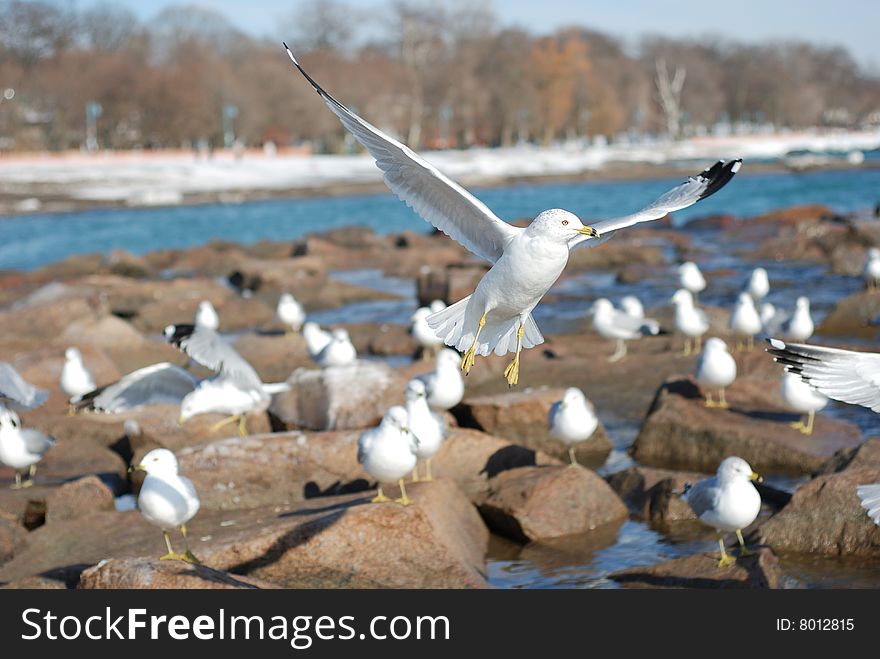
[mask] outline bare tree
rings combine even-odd
[[[353,43],[361,17],[359,12],[348,4],[339,0],[308,0],[297,7],[284,22],[283,28],[285,32],[289,31],[294,35],[286,34],[282,37],[289,40],[301,50],[335,50],[347,53],[353,49]]]
[[[655,62],[656,70],[656,84],[662,109],[666,119],[666,128],[669,135],[675,139],[679,137],[681,132],[682,116],[681,95],[686,76],[686,68],[676,66],[675,72],[671,77],[665,60],[660,59]]]

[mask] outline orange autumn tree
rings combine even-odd
[[[573,133],[576,129],[579,115],[586,107],[587,81],[590,71],[590,63],[588,57],[588,44],[573,30],[565,30],[555,36],[538,39],[532,47],[530,69],[534,78],[534,86],[537,93],[536,111],[538,115],[533,121],[541,129],[543,143],[547,144],[566,130]]]

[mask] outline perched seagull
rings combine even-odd
[[[871,247],[868,251],[863,271],[863,276],[866,283],[866,288],[873,290],[877,289],[880,284],[880,249]]]
[[[620,306],[623,312],[632,317],[638,319],[643,319],[645,316],[644,308],[640,300],[635,296],[630,295],[628,296],[624,296],[620,301]]]
[[[733,383],[737,374],[736,362],[729,352],[726,343],[717,337],[711,337],[707,341],[696,365],[696,378],[698,382],[705,390],[705,406],[727,408],[728,404],[725,397],[725,389]],[[716,389],[718,393],[718,401],[714,402],[711,395],[711,389]]]
[[[42,405],[48,398],[48,391],[37,388],[25,381],[15,368],[7,362],[0,362],[0,407],[11,405],[19,409],[29,410]]]
[[[531,314],[532,310],[566,267],[570,250],[584,244],[596,245],[600,236],[607,239],[617,230],[639,223],[660,219],[670,212],[688,207],[720,190],[739,170],[742,161],[719,162],[665,194],[644,209],[634,214],[585,226],[577,216],[560,208],[541,212],[526,229],[516,227],[501,220],[486,206],[407,147],[366,122],[322,89],[287,49],[290,59],[345,127],[373,156],[389,188],[425,219],[478,256],[493,264],[472,294],[428,318],[428,323],[445,344],[465,352],[460,367],[466,374],[474,364],[476,355],[487,356],[493,351],[500,356],[512,351],[516,355],[503,374],[510,386],[518,383],[521,350],[541,344],[544,340]]]
[[[781,386],[781,394],[786,404],[802,415],[806,415],[806,421],[802,416],[797,422],[791,423],[792,427],[808,435],[812,433],[815,414],[827,405],[829,399],[824,395],[816,390],[798,375],[787,370],[783,375]]]
[[[810,299],[804,296],[797,297],[795,310],[788,322],[783,326],[782,331],[783,336],[796,342],[803,342],[809,339],[815,330],[815,326],[810,311]]]
[[[417,378],[425,383],[428,406],[435,410],[445,411],[454,407],[460,403],[463,398],[465,389],[464,382],[459,369],[459,354],[450,349],[446,348],[440,350],[435,359],[435,370]]]
[[[679,280],[680,288],[683,288],[691,292],[695,299],[706,287],[706,281],[697,264],[691,261],[688,261],[681,264],[678,268]]]
[[[246,435],[246,414],[252,412],[263,412],[268,408],[273,394],[289,390],[288,383],[264,384],[252,366],[244,359],[214,331],[185,324],[166,326],[164,334],[167,341],[181,350],[196,362],[216,372],[215,376],[201,381],[195,388],[182,399],[179,422],[183,423],[193,416],[212,412],[229,414],[228,418],[212,426],[211,430],[215,431],[228,423],[237,421],[239,434]]]
[[[197,312],[195,316],[195,326],[207,328],[214,331],[218,330],[220,322],[219,315],[209,300],[204,300],[199,303]]]
[[[446,426],[442,418],[429,408],[426,398],[426,388],[423,382],[417,379],[413,379],[408,383],[405,393],[405,407],[408,418],[408,427],[413,436],[418,440],[415,451],[417,459],[425,460],[425,467],[426,473],[424,480],[431,481],[432,477],[430,465],[431,459],[440,447],[447,434]],[[418,470],[418,463],[413,470],[413,481],[417,483],[419,479]]]
[[[738,457],[732,456],[723,460],[719,466],[715,476],[698,482],[692,486],[685,484],[685,499],[701,522],[716,529],[721,556],[719,563],[719,568],[735,563],[735,559],[726,553],[723,538],[725,532],[735,532],[741,548],[740,556],[745,556],[750,554],[746,547],[741,530],[751,524],[757,517],[760,511],[761,503],[760,496],[752,481],[761,481],[760,476],[754,472],[746,461]]]
[[[615,362],[623,358],[627,353],[626,341],[637,339],[646,334],[656,335],[659,331],[659,326],[655,320],[641,317],[634,317],[624,311],[616,309],[608,299],[600,298],[592,304],[592,324],[597,333],[602,337],[616,340],[616,350],[613,355],[609,357],[608,362]]]
[[[5,464],[15,470],[15,482],[12,488],[17,489],[33,486],[37,464],[48,450],[55,444],[55,440],[35,429],[23,429],[18,415],[13,411],[0,406],[0,463]],[[21,473],[28,469],[29,477],[27,481],[22,482]]]
[[[200,500],[193,484],[188,478],[180,475],[176,455],[167,449],[160,448],[151,451],[135,466],[129,471],[138,470],[146,472],[138,497],[138,507],[145,520],[162,529],[167,551],[159,560],[179,560],[191,563],[201,563],[189,548],[187,534],[186,523],[194,517],[200,508]],[[179,528],[185,544],[185,554],[179,554],[173,551],[168,531],[173,528]]]
[[[60,386],[71,402],[71,413],[75,410],[74,406],[82,396],[96,389],[94,378],[83,362],[81,353],[76,347],[70,347],[65,352],[65,359],[60,378]]]
[[[678,289],[671,299],[675,309],[674,321],[676,330],[685,335],[684,356],[700,350],[701,338],[708,330],[710,326],[709,318],[705,311],[695,306],[693,296],[687,289]],[[690,343],[693,338],[693,349]]]
[[[107,413],[123,413],[149,405],[166,404],[180,404],[187,395],[193,392],[199,381],[190,373],[184,369],[168,362],[162,362],[138,369],[126,375],[114,382],[81,395],[74,404],[77,411],[88,410]]]
[[[751,274],[745,291],[751,296],[756,303],[763,299],[769,292],[770,285],[767,272],[763,267],[758,267],[753,270]]]
[[[767,351],[791,373],[799,376],[812,387],[829,398],[870,408],[875,412],[880,412],[880,354],[860,352],[800,344],[787,344],[777,339],[769,339],[771,346]],[[857,486],[856,490],[863,507],[874,522],[880,525],[880,483]]]
[[[422,358],[427,359],[444,345],[442,339],[438,338],[427,322],[427,317],[433,313],[429,307],[420,307],[412,314],[411,321],[410,332],[420,346]]]
[[[429,308],[432,313],[436,313],[448,307],[444,301],[439,299],[435,299],[430,303]]]
[[[382,483],[398,482],[402,496],[394,501],[405,505],[412,503],[405,491],[404,477],[416,468],[417,462],[416,451],[418,442],[408,428],[408,419],[406,410],[400,406],[393,406],[385,414],[379,426],[366,431],[359,437],[357,459],[371,477],[378,481],[377,496],[371,501],[376,504],[392,500],[383,494]]]
[[[598,426],[598,419],[593,405],[585,396],[581,390],[575,387],[569,387],[565,392],[562,399],[553,403],[548,416],[550,436],[560,441],[568,447],[571,466],[578,465],[575,453],[576,445],[589,439],[593,434]]]
[[[759,314],[762,325],[762,332],[769,336],[778,335],[783,324],[788,318],[788,314],[782,310],[776,308],[772,303],[766,302],[760,305]]]
[[[305,313],[301,304],[294,298],[292,294],[284,292],[280,297],[276,309],[276,316],[280,322],[282,322],[289,331],[296,332],[301,329],[305,320]]]
[[[330,342],[332,338],[331,334],[321,329],[317,323],[311,322],[305,322],[302,328],[302,333],[306,343],[309,356],[315,361],[318,356]]]
[[[317,356],[316,361],[322,368],[346,366],[354,363],[357,359],[357,353],[351,341],[347,330],[340,328],[333,330],[330,342],[327,344]]]
[[[754,346],[754,336],[762,331],[763,325],[753,299],[748,293],[742,292],[739,296],[730,318],[730,330],[737,338],[736,351],[751,350]]]

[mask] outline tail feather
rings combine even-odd
[[[282,382],[278,383],[263,383],[263,391],[267,394],[271,395],[285,392],[290,391],[291,387],[287,382]]]
[[[444,343],[462,352],[468,350],[473,342],[476,328],[464,328],[465,312],[470,296],[438,312],[427,317],[427,323]],[[480,334],[480,339],[475,350],[477,355],[488,356],[493,350],[498,356],[516,351],[518,324],[517,318],[497,322],[487,322]],[[522,346],[527,349],[543,343],[544,339],[531,315],[525,320]]]

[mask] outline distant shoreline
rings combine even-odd
[[[350,197],[388,193],[388,189],[381,180],[381,173],[376,169],[376,181],[328,182],[320,185],[284,188],[248,188],[187,193],[173,203],[147,203],[136,205],[121,203],[116,199],[104,201],[92,199],[80,199],[61,192],[52,183],[30,184],[22,191],[9,191],[13,186],[7,183],[0,185],[0,220],[34,215],[68,213],[96,210],[130,209],[134,210],[220,204],[234,204],[285,199],[302,199]],[[614,162],[597,169],[571,173],[499,176],[469,176],[453,177],[464,186],[475,189],[510,187],[520,184],[534,185],[564,183],[634,181],[670,178],[696,173],[678,163],[665,163],[661,164]],[[868,169],[880,169],[880,161],[867,161],[857,166],[841,160],[796,170],[779,160],[747,163],[742,175],[777,173],[805,173],[819,171],[846,171]],[[39,206],[34,208],[27,207],[31,199],[39,199]]]

